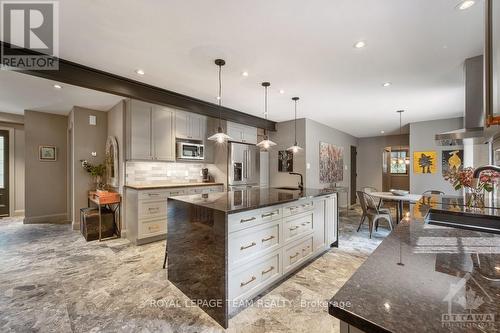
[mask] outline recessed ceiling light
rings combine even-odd
[[[62,86],[58,84],[54,84],[53,87],[56,89],[62,89]]]
[[[281,89],[279,91],[280,94],[284,94],[285,92],[285,90]]]
[[[460,10],[465,10],[471,7],[475,4],[475,0],[465,0],[461,2],[457,5],[457,8]]]
[[[364,48],[366,45],[367,44],[363,41],[359,41],[355,43],[354,46],[354,47],[359,49],[360,48]]]
[[[145,75],[145,74],[144,70],[140,69],[138,69],[134,72],[137,72],[135,73],[142,76],[143,75]]]
[[[381,130],[380,133],[383,134],[386,132],[383,130]]]
[[[249,73],[247,71],[243,71],[245,72],[242,72],[242,76],[247,77],[249,76]]]
[[[388,87],[392,85],[392,83],[390,82],[385,82],[384,84],[383,82],[383,87]]]

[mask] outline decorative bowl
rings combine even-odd
[[[391,189],[390,191],[393,195],[398,196],[404,196],[409,194],[409,191],[403,190]]]

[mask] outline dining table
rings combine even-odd
[[[419,194],[413,194],[409,193],[404,195],[397,195],[390,192],[369,192],[371,196],[379,199],[379,205],[381,204],[382,200],[386,200],[393,201],[397,202],[396,217],[396,221],[398,224],[403,217],[403,206],[405,202],[412,203],[419,201],[423,196]]]

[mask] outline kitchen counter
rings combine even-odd
[[[217,186],[224,185],[223,183],[211,182],[199,182],[193,183],[195,182],[191,183],[162,183],[140,184],[129,184],[125,185],[125,187],[138,190],[150,189],[173,188],[191,187],[212,186]]]
[[[500,235],[425,224],[424,217],[429,208],[454,211],[465,211],[460,198],[423,197],[421,201],[411,205],[411,216],[404,219],[335,295],[329,303],[329,313],[341,320],[341,333],[350,325],[366,332],[500,332]],[[487,209],[480,212],[498,215],[498,211]]]
[[[279,283],[338,243],[338,219],[337,196],[336,191],[307,189],[302,192],[267,188],[172,197],[168,199],[168,219],[167,245],[168,275],[169,281],[226,329],[230,318],[251,303],[252,299]]]
[[[230,214],[279,204],[331,194],[341,191],[334,188],[328,189],[313,189],[307,188],[302,191],[283,190],[274,188],[257,188],[253,189],[247,189],[239,191],[232,191],[215,193],[179,196],[168,198],[171,200],[181,201],[187,203],[224,212]]]

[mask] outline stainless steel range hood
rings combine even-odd
[[[463,145],[464,140],[475,143],[483,143],[485,140],[483,130],[484,122],[483,87],[484,83],[483,78],[483,55],[466,59],[464,64],[465,70],[465,103],[464,128],[448,132],[441,133],[434,135],[438,145]]]

